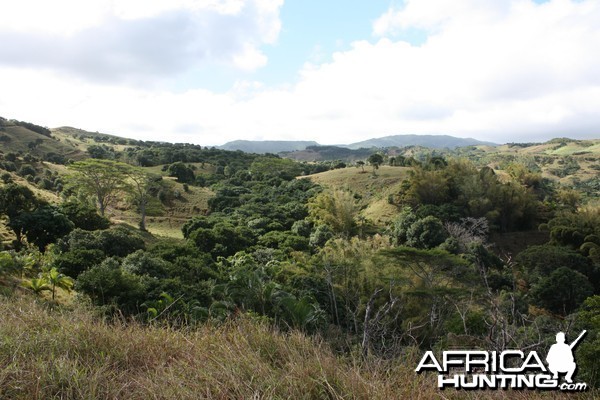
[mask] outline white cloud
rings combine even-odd
[[[381,36],[374,42],[357,41],[346,51],[334,53],[329,63],[306,64],[299,73],[298,82],[277,89],[255,82],[239,81],[228,93],[216,93],[206,90],[190,90],[180,93],[76,81],[61,74],[30,68],[4,67],[0,72],[0,115],[55,126],[66,124],[144,139],[193,142],[210,145],[236,139],[312,139],[324,143],[348,143],[370,137],[404,133],[439,133],[474,137],[501,142],[541,140],[556,136],[600,137],[600,29],[600,1],[555,0],[539,5],[529,0],[409,0],[404,8],[388,10],[374,25],[374,32]],[[226,53],[238,67],[256,68],[266,61],[252,44],[237,43],[236,51]],[[278,30],[277,12],[280,3],[255,0],[256,6],[270,22],[252,24]],[[414,46],[397,38],[403,29],[425,29],[429,36],[424,45]],[[237,25],[244,9],[237,10],[233,1],[227,11],[235,15],[230,27],[241,32],[246,29]],[[264,41],[277,39],[266,28],[258,35]],[[170,57],[167,49],[155,57]]]
[[[100,80],[104,82],[130,82],[147,85],[150,80],[173,79],[185,72],[206,64],[228,65],[245,70],[251,70],[264,66],[267,61],[260,48],[264,44],[275,43],[280,30],[279,11],[283,0],[113,0],[57,0],[50,2],[43,0],[22,0],[18,2],[3,2],[0,6],[0,43],[4,44],[0,56],[0,65],[23,68],[49,69],[90,80]]]

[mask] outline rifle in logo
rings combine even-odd
[[[571,344],[565,344],[565,334],[562,332],[557,333],[556,338],[556,344],[552,345],[548,353],[546,360],[548,364],[548,368],[553,374],[553,379],[558,379],[558,373],[567,373],[565,378],[568,383],[572,383],[572,377],[577,367],[573,355],[572,351],[587,332],[585,329]]]

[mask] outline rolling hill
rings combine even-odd
[[[318,143],[313,141],[261,141],[239,140],[235,140],[218,147],[222,149],[234,151],[239,150],[250,153],[256,153],[260,154],[269,153],[275,153],[303,150],[307,147],[318,145]]]
[[[412,134],[408,135],[394,135],[371,139],[364,141],[354,143],[344,146],[351,149],[368,148],[376,147],[377,148],[416,146],[421,146],[436,149],[447,148],[452,149],[457,147],[461,147],[475,145],[486,145],[495,146],[495,143],[485,142],[470,138],[462,138],[446,135],[417,135]]]
[[[475,145],[484,145],[495,146],[496,144],[489,142],[485,142],[470,138],[460,138],[447,135],[393,135],[349,144],[329,145],[321,145],[313,141],[261,141],[239,140],[233,141],[220,146],[221,149],[230,150],[240,150],[245,152],[262,153],[286,153],[285,157],[301,160],[324,160],[353,158],[356,154],[342,149],[357,150],[362,150],[361,154],[365,153],[366,149],[397,147],[418,146],[437,149],[461,147]]]
[[[80,149],[53,136],[50,130],[36,125],[13,120],[7,120],[0,117],[0,150],[4,153],[11,152],[20,153],[29,153],[34,156],[40,157],[46,160],[52,160],[53,158],[72,159],[76,160],[85,158],[85,154]]]

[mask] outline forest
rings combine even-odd
[[[359,363],[362,377],[327,377],[334,382],[332,389],[317,386],[313,395],[340,399],[349,387],[362,398],[357,380],[382,378],[364,375],[373,365],[396,366],[412,380],[410,357],[434,349],[468,348],[489,350],[530,349],[545,354],[560,330],[573,339],[584,329],[589,333],[575,351],[579,379],[593,388],[600,387],[600,206],[599,200],[600,141],[575,141],[564,138],[545,143],[470,146],[449,150],[417,147],[369,149],[362,159],[300,162],[274,154],[255,154],[184,144],[138,141],[71,129],[48,130],[29,123],[0,119],[0,213],[2,220],[0,263],[0,294],[6,315],[0,327],[0,360],[7,368],[0,376],[0,396],[31,398],[32,393],[18,387],[32,383],[24,374],[33,361],[18,357],[16,334],[20,321],[5,307],[39,307],[43,314],[94,321],[99,331],[113,324],[124,336],[130,325],[152,335],[189,334],[221,329],[234,342],[241,326],[254,341],[276,332],[271,351],[283,351],[274,342],[292,339],[298,348],[323,346],[333,360]],[[36,395],[46,399],[74,389],[73,376],[60,384],[60,372],[97,373],[88,368],[56,366]],[[210,397],[246,397],[248,392],[211,387]],[[400,395],[388,386],[375,397]],[[86,358],[81,341],[72,347]],[[268,358],[275,364],[280,356],[269,353]],[[275,397],[298,395],[274,391]],[[172,349],[182,358],[186,350]],[[109,361],[118,366],[129,361]],[[267,393],[262,386],[255,393]]]

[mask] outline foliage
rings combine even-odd
[[[120,191],[126,189],[125,178],[125,172],[129,167],[125,164],[109,160],[95,159],[89,159],[84,161],[79,161],[69,165],[69,169],[73,171],[73,175],[69,179],[69,183],[81,191],[95,198],[100,212],[100,216],[104,216],[106,209],[115,202]]]
[[[262,179],[270,177],[278,177],[285,180],[289,180],[293,179],[301,174],[302,170],[298,163],[288,159],[284,159],[277,157],[267,156],[257,157],[250,166],[249,171],[255,179]]]
[[[552,272],[549,276],[541,279],[538,284],[532,287],[530,294],[535,304],[557,314],[567,315],[577,310],[586,298],[592,295],[594,291],[592,286],[584,275],[567,267],[560,267]]]
[[[407,238],[406,243],[407,245],[418,248],[433,248],[445,241],[447,235],[440,220],[432,216],[429,216],[422,219],[415,221],[409,228],[406,233]]]
[[[102,250],[96,249],[76,249],[78,248],[55,255],[53,259],[53,265],[55,265],[59,271],[70,277],[76,278],[84,271],[100,263],[106,256]]]
[[[21,242],[21,238],[23,231],[23,226],[19,218],[25,213],[32,211],[39,203],[39,201],[30,189],[24,186],[12,183],[10,183],[0,188],[0,215],[5,214],[8,218],[7,226],[12,229],[16,237],[16,243],[18,247]]]
[[[576,315],[577,319],[577,327],[581,330],[587,329],[588,333],[584,341],[577,346],[576,353],[576,357],[578,365],[578,375],[581,374],[580,379],[588,383],[593,387],[600,388],[600,296],[596,295],[586,299]]]
[[[169,166],[167,171],[169,176],[176,178],[178,182],[185,183],[193,183],[195,180],[195,175],[193,170],[182,162],[175,162]]]
[[[61,204],[60,207],[61,212],[74,224],[75,228],[92,231],[105,229],[109,227],[110,223],[108,219],[99,215],[94,207],[72,198]]]
[[[88,295],[94,304],[100,306],[108,306],[112,305],[116,306],[125,313],[133,313],[139,310],[139,306],[144,302],[145,285],[141,277],[134,275],[123,270],[115,259],[109,258],[104,261],[100,264],[89,269],[80,274],[75,284],[75,290]]]
[[[440,206],[450,204],[454,205],[457,210],[462,210],[463,216],[477,218],[486,217],[498,230],[505,231],[525,228],[531,226],[535,220],[537,211],[536,200],[536,193],[517,182],[501,182],[491,168],[485,167],[478,171],[472,163],[461,161],[452,161],[447,164],[439,163],[430,169],[427,165],[415,168],[410,178],[403,186],[400,193],[400,203],[414,207],[426,205]]]
[[[539,246],[531,246],[519,254],[515,260],[518,265],[522,266],[529,282],[534,283],[540,279],[549,275],[558,267],[566,267],[585,275],[594,286],[596,291],[600,290],[600,271],[598,266],[594,266],[592,262],[580,253],[567,247],[546,244]]]
[[[313,221],[317,224],[324,224],[330,227],[332,231],[340,235],[349,236],[355,231],[356,225],[355,219],[357,212],[356,202],[351,193],[339,190],[331,192],[324,192],[316,196],[309,204],[309,213]]]
[[[33,291],[33,293],[39,296],[44,291],[52,291],[51,287],[45,278],[34,278],[22,282],[22,286],[27,288]]]
[[[133,232],[123,227],[118,226],[113,229],[92,232],[79,229],[75,229],[68,235],[58,242],[57,247],[62,252],[81,250],[91,250],[95,249],[100,250],[108,257],[114,256],[123,257],[137,250],[145,248],[145,244],[142,238]]]
[[[24,213],[20,215],[17,221],[22,231],[26,236],[28,241],[38,246],[39,251],[43,252],[48,244],[56,242],[60,238],[68,234],[74,229],[74,225],[61,211],[58,207],[50,205],[39,206],[35,211],[28,213]]]

